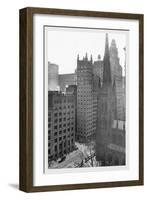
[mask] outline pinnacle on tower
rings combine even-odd
[[[101,60],[101,56],[102,55],[98,54],[98,60]]]
[[[87,52],[86,51],[85,59],[87,62],[88,58]]]
[[[108,34],[106,34],[105,45],[105,51],[103,60],[104,64],[103,77],[103,84],[111,84],[111,71],[110,60],[109,47]]]
[[[91,53],[91,57],[90,60],[92,64],[93,62],[93,60],[92,55]]]
[[[98,87],[101,88],[101,78],[99,77],[98,83]]]

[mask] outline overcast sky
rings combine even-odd
[[[109,43],[109,47],[113,38],[114,39],[115,39],[117,47],[118,47],[118,54],[120,59],[120,63],[123,68],[124,68],[125,57],[123,48],[126,47],[127,35],[127,31],[107,30],[91,29],[69,28],[63,28],[47,27],[46,29],[47,33],[46,35],[45,42],[47,42],[47,46],[48,50],[46,55],[48,56],[47,60],[58,65],[59,65],[59,72],[60,74],[67,73],[72,73],[75,71],[76,67],[77,54],[79,54],[81,60],[85,55],[87,51],[88,54],[89,60],[92,53],[93,59],[93,60],[97,60],[98,54],[100,54],[102,59],[103,59],[105,43],[105,34],[108,33]]]

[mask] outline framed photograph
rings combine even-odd
[[[33,192],[96,188],[105,187],[114,187],[143,185],[143,41],[143,15],[141,14],[103,12],[41,8],[29,8],[20,9],[20,190],[27,192]]]

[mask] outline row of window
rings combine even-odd
[[[74,108],[74,105],[69,105],[65,106],[66,105],[62,106],[55,107],[55,109],[60,109],[58,110],[67,109]]]
[[[72,110],[67,112],[61,113],[63,112],[56,113],[58,112],[54,113],[54,117],[65,115],[69,114],[67,115],[74,114],[74,110]]]
[[[70,103],[74,102],[74,98],[73,97],[75,96],[69,98],[67,99],[62,100],[64,99],[53,100],[55,101],[52,103],[57,104],[66,103]]]
[[[48,159],[51,160],[54,158],[58,158],[58,156],[60,156],[64,154],[66,154],[71,151],[72,148],[73,150],[74,146],[73,144],[71,147],[66,148],[63,150],[61,149],[58,153],[56,150],[54,155],[51,155],[51,151],[49,148],[48,153],[49,154]]]
[[[56,131],[57,130],[59,126],[59,128],[66,127],[68,126],[68,127],[75,124],[74,123],[73,120],[71,123],[63,124],[56,125],[53,127]],[[51,124],[49,122],[48,126],[49,130],[51,128]],[[72,126],[71,128],[73,128]]]
[[[74,140],[73,139],[71,140],[66,141],[63,143],[58,144],[60,145],[55,145],[54,147],[54,151],[57,152],[59,147],[59,150],[62,150],[63,148],[67,148],[67,145],[69,149],[70,145],[74,146],[73,145]],[[50,154],[51,153],[51,149],[49,147],[48,149],[48,153]]]
[[[65,140],[67,138],[74,137],[74,133],[73,132],[69,135],[64,135],[63,138]],[[48,136],[48,141],[52,140],[50,139],[52,138],[54,138],[49,135]],[[54,137],[55,137],[58,135],[56,131],[54,134]],[[62,133],[59,133],[60,136]],[[59,142],[61,140],[60,138]],[[62,138],[62,137],[58,137],[61,138]],[[56,138],[56,139],[57,139],[58,138]],[[55,142],[56,142],[56,141],[55,140]]]

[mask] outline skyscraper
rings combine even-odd
[[[48,162],[52,161],[53,159],[55,160],[62,157],[70,152],[74,150],[75,144],[75,96],[74,92],[67,92],[67,94],[64,94],[60,92],[56,91],[48,91]]]
[[[80,60],[78,55],[77,62],[77,139],[80,141],[87,141],[93,137],[96,129],[96,126],[93,125],[94,121],[93,108],[94,110],[93,103],[93,71],[92,67],[93,67],[92,55],[89,61],[87,53],[86,56],[81,60]]]
[[[118,119],[123,120],[124,120],[125,113],[124,113],[125,111],[123,99],[124,99],[123,96],[123,87],[122,66],[120,64],[118,55],[118,51],[116,43],[114,39],[113,39],[110,46],[110,56],[111,72],[112,80],[113,82],[115,78],[116,88],[117,104],[117,115]]]

